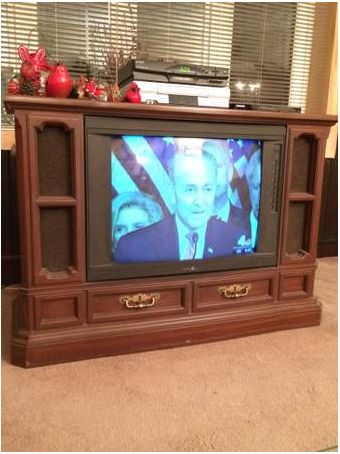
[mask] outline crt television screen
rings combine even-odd
[[[111,137],[112,233],[112,255],[114,263],[151,262],[206,259],[236,255],[251,254],[256,251],[260,200],[262,164],[262,141],[253,139],[243,139],[181,138],[158,136],[116,135]]]

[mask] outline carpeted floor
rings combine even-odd
[[[188,347],[90,360],[26,370],[10,365],[8,361],[8,349],[10,304],[14,290],[3,290],[2,434],[2,451],[112,451],[239,451],[337,451],[337,344],[337,258],[320,259],[315,290],[323,305],[322,324],[318,327],[306,328]]]

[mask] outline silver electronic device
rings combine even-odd
[[[132,60],[119,70],[119,85],[123,87],[129,84],[133,81],[139,85],[142,102],[150,103],[203,106],[208,107],[229,107],[230,91],[228,84],[228,69],[201,65],[196,65],[181,63],[174,63],[154,61]]]

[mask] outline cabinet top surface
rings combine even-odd
[[[257,111],[243,110],[237,110],[222,108],[167,105],[132,104],[123,102],[114,103],[99,101],[67,99],[13,95],[5,97],[4,101],[7,108],[10,112],[14,112],[18,110],[31,110],[38,111],[79,113],[87,115],[98,115],[143,118],[156,118],[190,120],[223,122],[252,123],[297,124],[318,124],[327,126],[331,126],[339,121],[336,115],[321,115],[286,112]]]

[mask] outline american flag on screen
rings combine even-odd
[[[140,191],[150,195],[160,204],[165,215],[174,213],[174,196],[170,179],[167,170],[168,163],[175,153],[174,137],[130,135],[122,136],[112,136],[111,161],[111,181],[112,197],[127,191]],[[231,152],[233,170],[229,197],[232,204],[246,210],[250,210],[249,192],[245,172],[249,160],[253,153],[261,147],[261,141],[250,139],[225,139]]]

